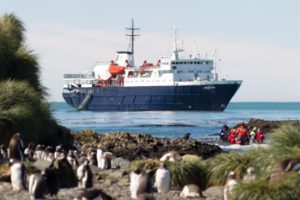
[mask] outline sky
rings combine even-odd
[[[43,85],[48,88],[48,101],[62,101],[63,73],[79,73],[94,66],[95,62],[115,60],[117,50],[127,50],[129,40],[125,36],[125,27],[130,26],[131,19],[135,20],[135,25],[141,29],[139,32],[140,36],[135,40],[135,59],[137,65],[145,60],[156,62],[161,56],[170,56],[173,45],[173,28],[175,24],[178,29],[178,36],[179,46],[185,50],[182,55],[184,57],[194,53],[195,48],[200,55],[210,54],[216,49],[220,60],[217,64],[217,69],[221,78],[243,80],[242,85],[232,100],[236,102],[254,101],[263,102],[291,102],[300,101],[300,0],[294,0],[137,0],[25,0],[0,0],[0,15],[7,13],[14,13],[24,22],[26,30],[26,45],[38,55],[41,68],[41,78]]]

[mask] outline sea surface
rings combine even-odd
[[[106,112],[78,111],[63,102],[51,103],[51,108],[54,118],[62,125],[74,131],[79,131],[85,129],[92,129],[100,133],[104,133],[120,131],[125,131],[144,134],[152,134],[153,136],[174,138],[181,136],[186,132],[190,132],[192,137],[198,139],[205,138],[217,135],[221,127],[225,124],[232,126],[241,122],[248,122],[252,118],[256,118],[268,120],[300,120],[300,102],[294,103],[280,103],[254,102],[256,103],[234,102],[230,103],[224,112],[178,111],[164,111],[130,112]]]

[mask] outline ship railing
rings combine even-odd
[[[91,74],[65,74],[63,75],[64,79],[94,79],[93,75]]]
[[[216,84],[240,84],[243,82],[240,80],[227,80],[224,79],[220,80],[198,80],[188,81],[184,81],[174,82],[175,85],[188,85],[195,84],[199,85]]]

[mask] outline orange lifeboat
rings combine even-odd
[[[117,64],[111,63],[113,64],[110,64],[108,71],[109,69],[109,73],[111,73],[113,75],[124,74],[125,70],[125,67],[124,66],[120,66]]]

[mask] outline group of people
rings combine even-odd
[[[265,137],[263,132],[260,128],[254,127],[251,129],[248,128],[247,124],[243,123],[236,127],[238,128],[234,127],[230,128],[226,125],[223,126],[219,134],[221,140],[232,144],[238,144],[245,145],[255,143],[264,143]]]

